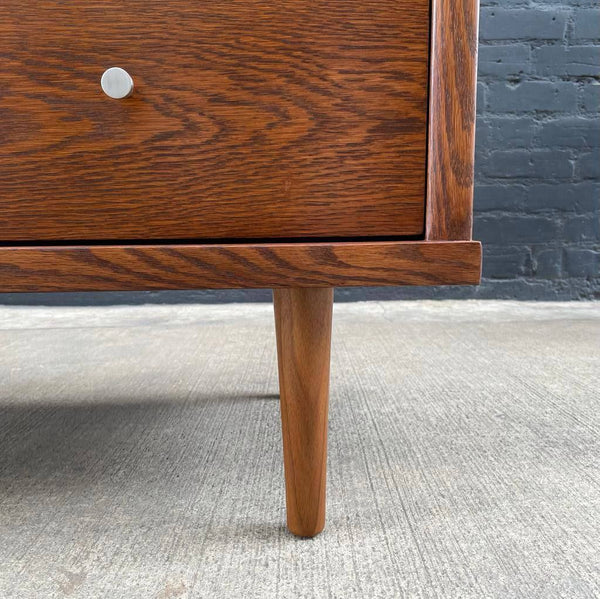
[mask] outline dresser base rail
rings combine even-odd
[[[481,270],[481,244],[475,241],[366,241],[352,242],[230,244],[111,245],[11,247],[0,247],[0,292],[103,291],[252,288],[425,285],[469,285],[479,283]]]

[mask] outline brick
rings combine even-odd
[[[494,148],[527,148],[532,146],[534,133],[534,127],[535,121],[529,116],[522,117],[506,116],[488,116],[486,120],[489,128],[489,133],[488,142]]]
[[[596,83],[591,83],[586,85],[583,91],[583,107],[586,111],[591,112],[600,112],[600,84]]]
[[[504,7],[521,7],[528,6],[531,0],[481,0],[480,4],[481,7],[490,6],[496,6],[501,5]]]
[[[547,146],[558,147],[556,146],[579,148],[596,147],[600,146],[600,120],[596,118],[587,118],[565,117],[544,122],[541,127],[539,138],[540,144]]]
[[[558,248],[546,248],[534,251],[532,262],[532,268],[533,274],[536,278],[547,279],[556,279],[561,277],[562,271],[562,251]]]
[[[575,7],[576,10],[579,7],[583,7],[594,6],[597,4],[597,0],[542,0],[544,4],[549,6],[554,5],[560,8],[564,8],[566,5],[571,7]],[[506,0],[509,2],[511,0]]]
[[[490,126],[488,122],[483,117],[478,117],[476,124],[476,154],[486,148],[490,147]]]
[[[517,275],[522,276],[527,276],[532,274],[530,252],[529,248],[525,246],[497,247],[486,245],[483,250],[483,270],[482,275],[487,278],[513,278]]]
[[[474,204],[475,210],[480,212],[493,211],[514,211],[519,210],[525,200],[526,188],[521,185],[510,185],[494,184],[492,185],[476,185],[474,192]]]
[[[479,81],[477,84],[476,108],[476,112],[479,114],[483,113],[486,107],[486,92],[485,85]]]
[[[572,36],[573,39],[598,39],[600,30],[600,9],[579,9],[575,11]]]
[[[547,45],[536,49],[534,52],[535,73],[542,76],[573,76],[577,77],[584,76],[600,76],[600,46],[575,46],[567,47],[559,45]]]
[[[491,153],[483,165],[482,171],[488,176],[502,178],[526,178],[561,179],[573,177],[573,165],[571,161],[569,152],[558,150],[500,150]]]
[[[523,44],[512,44],[508,45],[499,45],[487,46],[483,45],[479,47],[478,68],[479,76],[505,77],[509,75],[520,75],[529,72],[530,68],[529,61],[530,51],[529,45]]]
[[[542,211],[554,211],[580,213],[591,212],[598,212],[600,208],[600,182],[593,181],[579,183],[537,184],[529,186],[526,192],[527,196],[524,205],[524,210],[529,213],[534,213]]]
[[[557,221],[549,217],[544,217],[513,215],[487,215],[483,217],[477,215],[474,220],[474,238],[480,240],[484,243],[499,244],[512,244],[541,243],[554,241],[558,237],[559,231],[559,226]]]
[[[575,111],[577,104],[577,85],[571,82],[527,81],[515,86],[500,82],[490,83],[488,104],[491,111],[496,112],[514,112],[518,113],[539,111],[548,112],[564,112]]]
[[[509,151],[500,150],[491,153],[482,166],[482,172],[486,175],[492,177],[511,178],[533,177],[533,166],[531,163],[529,152],[525,150],[513,151]]]
[[[578,242],[595,242],[600,240],[600,218],[598,214],[585,215],[570,217],[565,220],[563,236],[567,241]]]
[[[585,179],[592,178],[597,180],[600,179],[600,149],[596,147],[593,151],[580,155],[576,162],[576,172],[579,178]]]
[[[575,277],[580,277],[593,278],[599,276],[600,258],[600,252],[591,249],[576,247],[568,247],[564,250],[565,258],[565,269],[570,276]]]
[[[493,7],[481,8],[480,25],[480,40],[534,39],[544,40],[551,39],[562,39],[565,31],[567,19],[567,13],[563,12],[534,9],[516,9]]]

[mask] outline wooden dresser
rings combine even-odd
[[[0,292],[127,290],[258,287],[274,289],[289,530],[301,536],[313,536],[324,527],[327,413],[333,286],[476,284],[480,279],[481,245],[471,239],[478,0],[252,0],[29,0],[4,0],[0,6]]]

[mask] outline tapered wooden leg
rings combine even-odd
[[[322,530],[325,524],[326,462],[331,331],[333,298],[333,288],[294,288],[274,290],[274,299],[279,375],[283,446],[286,489],[287,526],[292,533],[304,537],[312,537]]]

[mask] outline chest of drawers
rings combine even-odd
[[[339,0],[224,1],[93,0],[84,2],[5,0],[0,8],[0,291],[70,291],[260,287],[274,288],[289,528],[298,535],[313,536],[324,526],[325,464],[332,287],[356,285],[476,284],[480,277],[481,244],[471,240],[477,25],[477,0]]]

